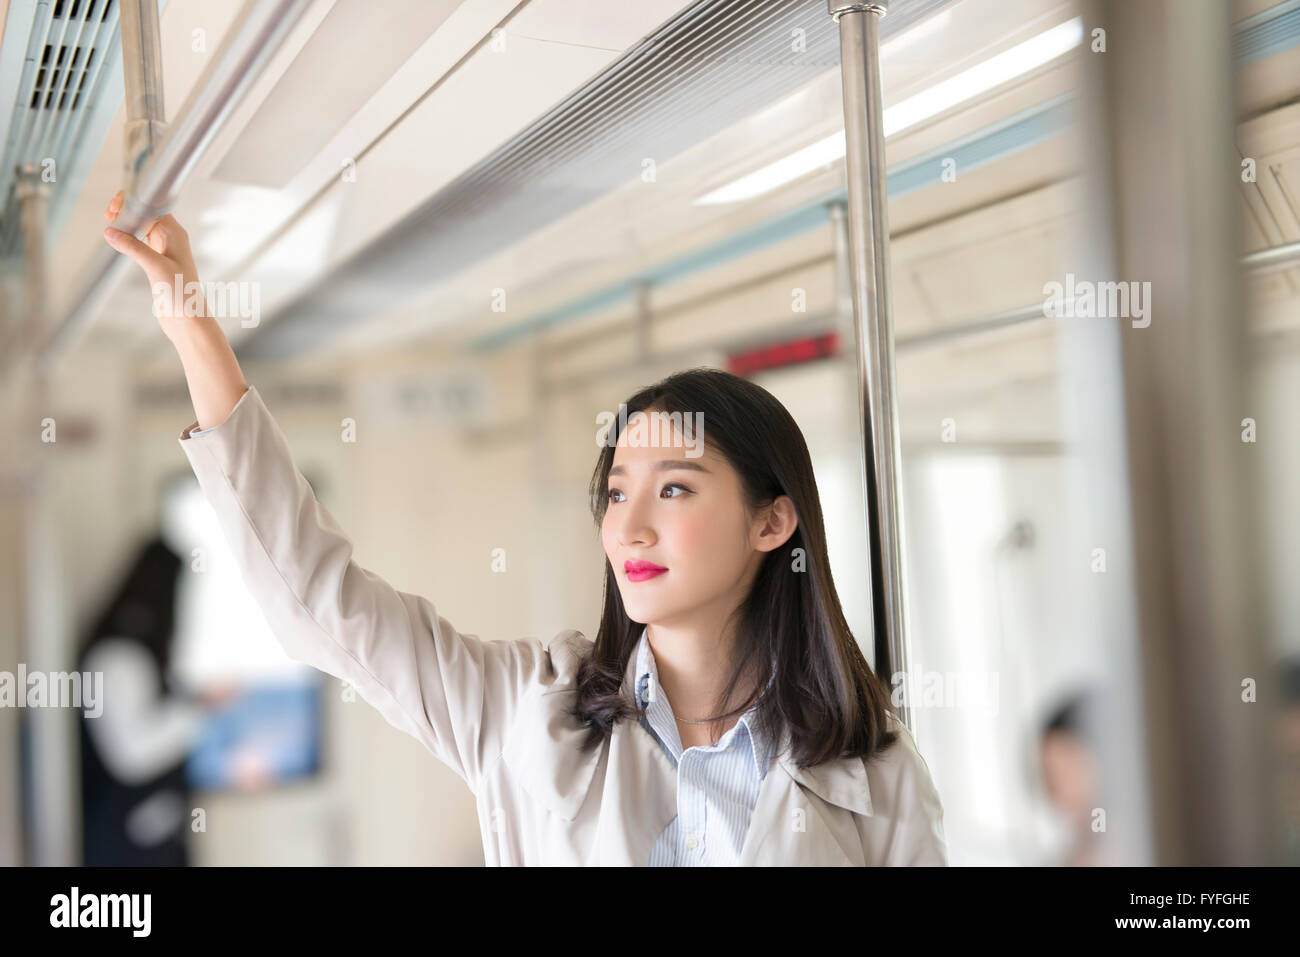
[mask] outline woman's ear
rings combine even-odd
[[[761,511],[755,525],[757,537],[754,547],[761,551],[771,551],[786,543],[798,526],[798,520],[792,499],[784,494],[777,497]]]

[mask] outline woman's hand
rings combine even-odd
[[[209,315],[190,248],[189,236],[172,215],[168,215],[146,223],[146,243],[123,231],[109,227],[104,234],[110,245],[136,262],[148,278],[154,298],[154,314],[180,357],[200,428],[212,428],[223,423],[248,388],[232,349],[219,323]],[[105,209],[105,218],[111,222],[119,215],[124,199],[123,191],[118,191]]]
[[[148,278],[154,298],[154,312],[164,332],[173,341],[186,329],[185,320],[207,315],[207,311],[187,234],[172,215],[168,215],[146,222],[145,241],[111,226],[105,229],[105,238],[112,247],[135,261]],[[105,219],[111,222],[117,218],[123,206],[124,194],[120,189],[105,208]]]

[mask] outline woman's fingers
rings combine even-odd
[[[144,221],[137,231],[143,230],[144,242],[156,253],[166,255],[168,248],[166,232],[158,229],[159,220]],[[104,212],[105,219],[111,222],[115,221],[119,215],[124,204],[124,190],[118,190],[111,199]],[[110,234],[106,231],[105,236],[112,242]],[[114,232],[122,232],[120,229]],[[127,251],[125,248],[119,251]]]
[[[188,235],[173,215],[168,214],[159,218],[142,222],[138,231],[142,231],[145,243],[156,252],[165,255],[170,255],[171,251],[179,249],[188,251]],[[105,219],[111,222],[117,219],[124,205],[124,190],[118,190],[111,199],[104,212]]]
[[[158,282],[170,283],[172,279],[171,274],[174,270],[170,260],[159,251],[141,241],[130,234],[109,226],[104,232],[105,237],[110,246],[134,260],[145,272],[151,283]]]
[[[197,275],[189,245],[188,235],[172,215],[168,214],[156,219],[145,221],[136,231],[141,233],[142,239],[125,230],[110,226],[104,229],[105,239],[115,250],[133,259],[145,274],[154,293],[154,312],[167,331],[167,320],[178,317],[193,306],[188,298],[180,305],[179,293],[167,294],[157,290],[160,285],[170,291],[185,288],[188,297],[189,282],[197,282]],[[114,221],[124,205],[124,191],[119,190],[105,209],[105,218]],[[200,298],[199,305],[206,309]]]
[[[149,223],[146,238],[150,246],[159,252],[170,255],[175,251],[181,250],[188,254],[188,235],[171,213]]]

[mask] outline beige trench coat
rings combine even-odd
[[[584,730],[569,716],[577,664],[593,643],[577,631],[563,631],[544,645],[536,639],[489,641],[458,632],[427,599],[397,590],[352,560],[352,544],[292,462],[286,438],[254,387],[248,389],[225,422],[201,436],[182,432],[180,442],[254,597],[288,655],[350,683],[392,725],[416,738],[463,779],[476,796],[486,862],[492,865],[645,865],[658,836],[676,814],[676,768],[649,732],[636,721],[619,721],[611,740],[585,754],[578,747]],[[941,802],[925,762],[905,727],[891,716],[901,739],[873,760],[845,759],[802,770],[787,761],[787,734],[760,791],[740,858],[743,865],[946,865]],[[624,681],[630,689],[634,657]]]

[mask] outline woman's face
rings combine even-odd
[[[640,623],[656,623],[667,627],[688,625],[698,619],[707,624],[726,615],[743,601],[768,545],[759,534],[761,522],[750,522],[744,511],[740,478],[724,457],[705,445],[698,433],[689,444],[678,429],[645,427],[649,418],[637,412],[619,437],[606,489],[606,507],[601,536],[629,618]],[[666,572],[639,571],[628,562],[652,563]]]

